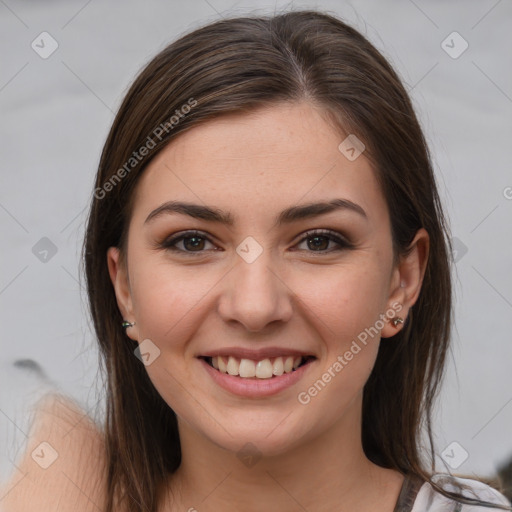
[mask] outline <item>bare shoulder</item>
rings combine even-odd
[[[104,509],[106,482],[106,455],[104,437],[97,425],[79,405],[66,396],[52,393],[47,395],[37,403],[24,454],[16,464],[16,469],[9,482],[0,489],[0,512],[57,511],[96,512]]]

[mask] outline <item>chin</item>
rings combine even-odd
[[[244,423],[237,425],[231,423],[230,428],[226,428],[227,432],[219,426],[215,436],[212,432],[203,434],[218,446],[233,453],[240,458],[246,456],[253,455],[257,458],[278,456],[295,449],[300,442],[305,442],[304,433],[304,422],[301,429],[296,425],[290,424],[283,420],[283,415],[281,414],[278,420],[266,422],[263,427],[261,420],[257,422],[249,419]]]

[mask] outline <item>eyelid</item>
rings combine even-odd
[[[196,237],[201,238],[212,244],[217,245],[212,240],[212,236],[206,233],[199,230],[188,230],[176,233],[166,238],[161,242],[157,244],[157,248],[162,248],[170,251],[174,253],[179,253],[192,256],[201,254],[207,252],[207,250],[199,251],[196,252],[192,251],[185,251],[180,249],[176,249],[175,246],[177,243],[182,241],[183,239]]]
[[[354,246],[345,236],[338,232],[334,230],[322,228],[308,230],[299,235],[299,240],[294,244],[297,245],[307,239],[316,236],[324,236],[337,244],[342,248],[337,249],[333,249],[325,251],[305,251],[308,252],[322,254],[327,254],[329,253],[353,248]]]
[[[320,256],[351,249],[355,247],[344,235],[334,230],[322,228],[318,228],[305,231],[299,235],[294,245],[295,246],[314,236],[323,236],[327,238],[338,245],[338,248],[319,251],[304,251],[306,252]],[[212,236],[199,230],[188,230],[186,231],[177,233],[165,239],[161,242],[157,244],[157,248],[162,248],[177,253],[183,254],[189,256],[199,256],[209,250],[193,251],[187,251],[175,248],[176,244],[184,239],[196,236],[205,240],[210,243],[215,244],[212,240]],[[217,251],[220,249],[213,249]]]

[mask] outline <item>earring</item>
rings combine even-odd
[[[404,323],[404,319],[401,318],[401,317],[397,317],[393,319],[392,322],[395,327],[400,323]]]
[[[122,328],[125,329],[131,327],[132,327],[137,323],[135,322],[131,323],[127,321],[123,321],[122,324]]]

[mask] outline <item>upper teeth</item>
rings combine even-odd
[[[277,357],[272,361],[267,358],[259,361],[255,361],[248,359],[240,359],[230,356],[228,358],[220,356],[216,356],[212,358],[212,366],[223,373],[227,373],[231,375],[238,375],[242,377],[270,378],[274,375],[278,376],[284,373],[289,373],[300,365],[303,359],[302,356]]]

